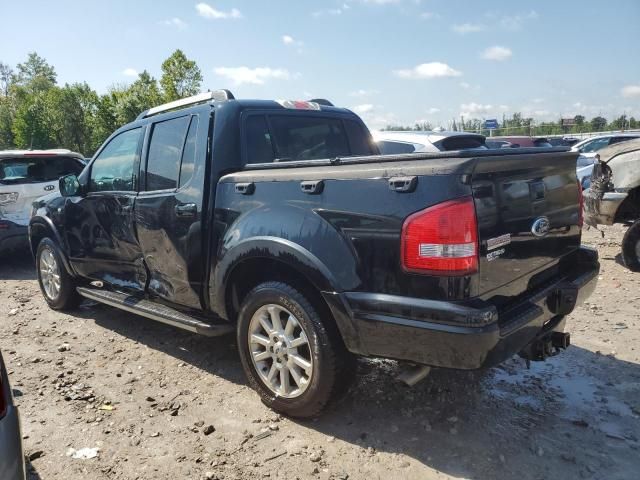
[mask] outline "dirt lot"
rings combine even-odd
[[[483,373],[435,372],[412,390],[394,381],[400,367],[392,361],[360,361],[357,382],[344,399],[315,421],[299,422],[283,418],[266,409],[245,383],[232,337],[210,339],[189,334],[105,306],[85,305],[71,316],[49,310],[42,299],[28,255],[0,262],[0,348],[5,356],[22,415],[24,441],[31,479],[308,479],[368,479],[503,478],[526,479],[566,478],[623,479],[638,478],[640,467],[640,276],[619,265],[619,246],[623,228],[607,228],[604,240],[594,230],[585,233],[585,242],[598,247],[603,267],[596,294],[568,319],[574,345],[566,353],[526,370],[523,360],[515,358],[500,367]],[[96,458],[73,459],[73,450],[98,447]]]

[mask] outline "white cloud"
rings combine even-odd
[[[372,130],[378,130],[390,125],[396,125],[400,123],[395,113],[386,111],[383,106],[367,104],[352,106],[352,110],[360,116],[371,131]]]
[[[438,62],[430,62],[417,65],[417,66],[411,69],[407,69],[395,70],[394,73],[397,77],[408,79],[427,79],[445,77],[453,77],[460,76],[461,72],[444,63]]]
[[[282,35],[281,39],[284,45],[288,47],[295,47],[297,51],[297,53],[303,53],[303,49],[304,43],[301,41],[294,39],[292,36],[288,35]]]
[[[400,3],[401,0],[360,0],[361,3],[367,4],[384,5],[389,4]]]
[[[262,85],[268,80],[272,79],[283,80],[287,80],[291,78],[291,75],[288,70],[279,68],[261,67],[251,68],[244,66],[239,67],[218,67],[213,70],[217,75],[225,77],[231,80],[235,85],[250,84]]]
[[[374,104],[360,104],[362,105],[358,105],[351,107],[351,110],[357,114],[360,115],[371,112],[374,108]]]
[[[471,85],[467,82],[460,82],[459,85],[461,87],[464,89],[470,89],[471,87]]]
[[[441,110],[441,109],[436,107],[432,107],[427,110],[429,114],[435,114],[440,112]]]
[[[473,102],[469,103],[460,105],[460,115],[462,116],[471,117],[479,115],[485,115],[489,113],[494,109],[493,105],[489,104],[481,104]]]
[[[627,85],[622,88],[621,91],[622,96],[628,98],[640,97],[640,84],[635,84],[637,85]]]
[[[359,89],[349,93],[350,96],[357,97],[365,97],[379,94],[380,93],[378,90],[372,89]]]
[[[218,10],[206,3],[198,3],[195,7],[197,11],[198,15],[204,18],[211,19],[235,19],[242,18],[242,14],[238,9],[234,8],[227,12]]]
[[[427,11],[420,14],[420,18],[425,19],[423,20],[439,19],[440,17],[440,15],[434,12]]]
[[[324,15],[334,16],[341,15],[344,11],[349,9],[350,7],[346,4],[345,4],[340,8],[338,8],[322,10],[314,11],[311,16],[317,17],[326,16]]]
[[[493,46],[484,50],[481,55],[483,59],[495,61],[503,61],[508,59],[513,56],[511,49],[501,46]]]
[[[539,16],[537,12],[533,10],[526,13],[520,13],[513,15],[509,15],[492,12],[487,13],[485,16],[495,21],[504,29],[514,31],[520,30],[525,22],[537,19]]]
[[[451,29],[456,33],[463,35],[465,34],[472,33],[480,32],[486,30],[486,26],[483,24],[466,23],[462,24],[454,24]]]
[[[167,26],[174,27],[180,30],[184,30],[188,26],[186,22],[177,17],[173,17],[173,18],[162,21],[161,24]]]
[[[124,76],[133,77],[137,77],[138,75],[138,71],[133,68],[127,68],[123,70],[122,73]]]

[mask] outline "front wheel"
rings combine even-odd
[[[631,271],[640,272],[640,220],[638,220],[629,227],[623,238],[622,245],[622,254],[624,263]]]
[[[291,286],[281,282],[266,282],[255,287],[245,298],[238,317],[238,345],[243,367],[252,388],[257,391],[264,403],[271,408],[289,416],[302,418],[316,416],[339,391],[343,359],[348,355],[336,333],[329,326],[324,324],[317,310],[306,296]]]
[[[62,263],[61,253],[57,245],[50,238],[44,238],[38,246],[36,254],[36,266],[39,285],[45,300],[52,309],[59,310],[71,309],[79,304],[81,300],[81,296],[77,293],[75,283],[73,279],[68,273]]]

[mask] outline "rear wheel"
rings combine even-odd
[[[631,270],[636,272],[640,272],[640,220],[638,220],[629,227],[623,238],[622,245],[622,254],[625,265]]]
[[[265,282],[252,289],[244,299],[238,318],[238,345],[243,366],[251,387],[256,390],[265,404],[274,410],[290,416],[303,418],[316,416],[339,391],[342,370],[341,365],[348,354],[334,331],[322,322],[318,311],[304,294],[283,282]]]
[[[39,284],[45,300],[51,308],[58,310],[70,309],[77,306],[81,300],[81,296],[77,293],[75,283],[64,267],[60,251],[57,245],[50,238],[44,238],[39,244],[36,255],[36,266]]]

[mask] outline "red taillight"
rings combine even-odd
[[[578,222],[578,226],[582,228],[584,221],[584,198],[582,186],[579,179],[577,183],[578,187],[578,199],[579,203]]]
[[[409,216],[404,222],[402,231],[401,259],[404,270],[420,273],[433,273],[439,275],[464,275],[476,272],[478,267],[478,247],[477,224],[473,199],[469,196],[459,199],[449,201],[433,206]]]

